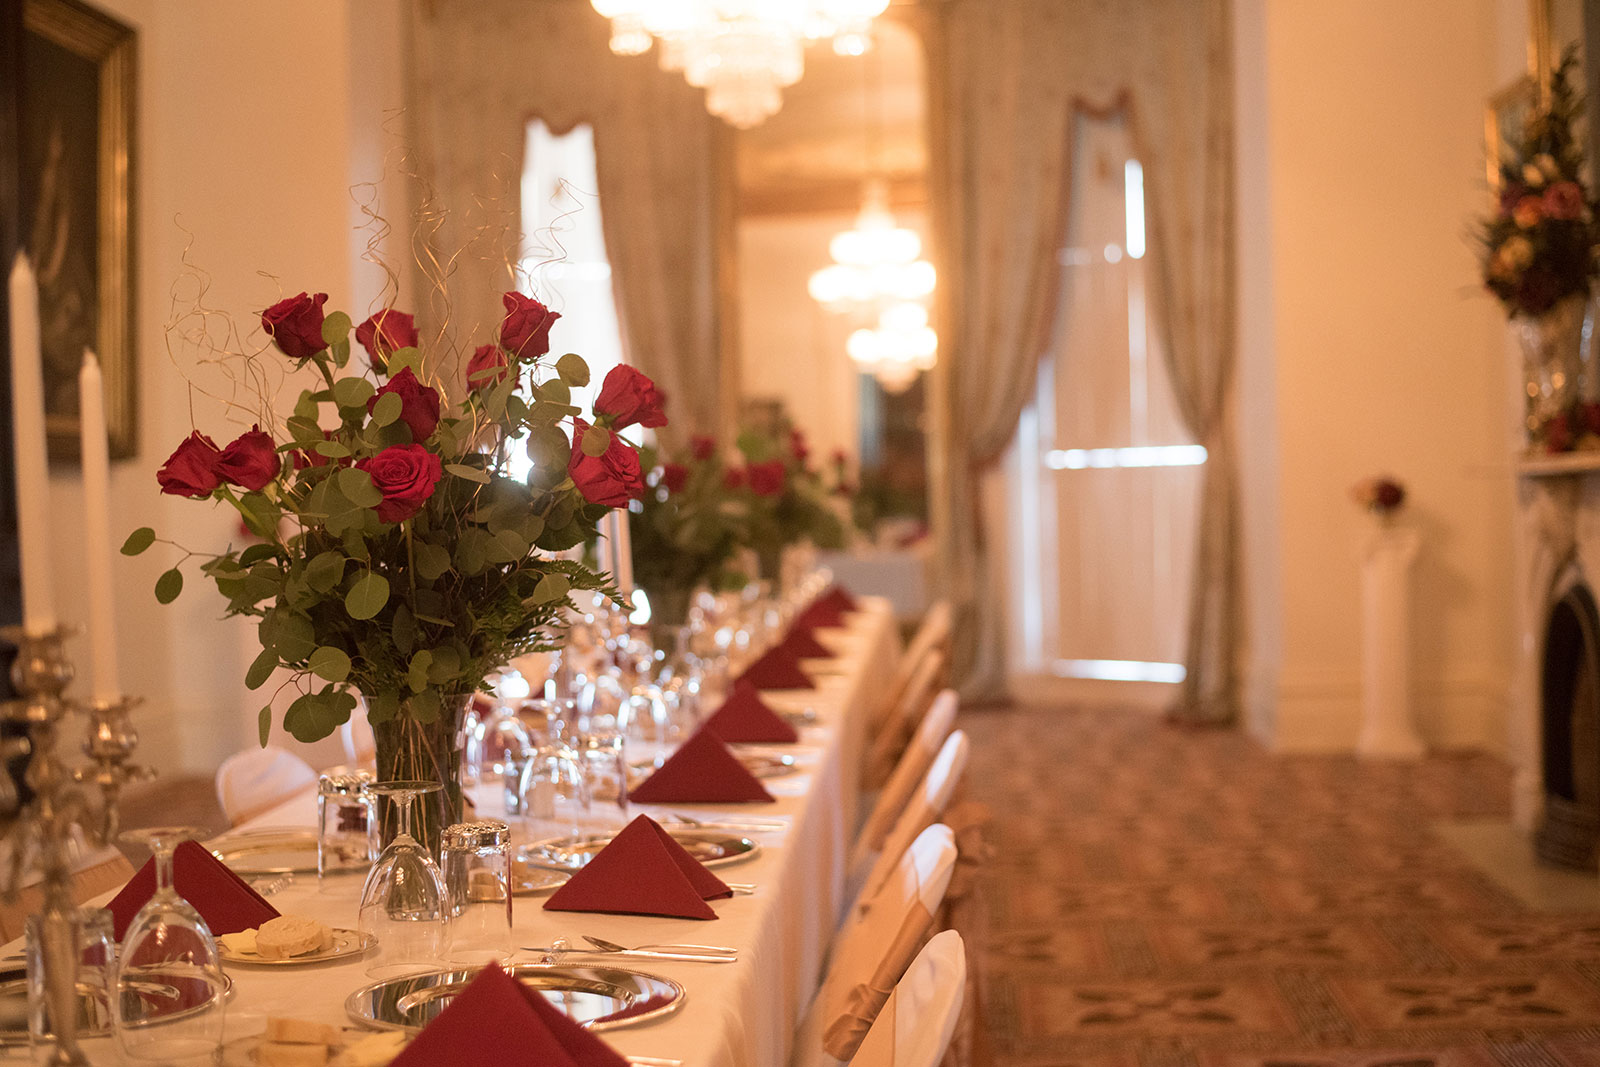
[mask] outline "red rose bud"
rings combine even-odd
[[[258,491],[277,477],[281,470],[281,459],[277,453],[272,439],[267,433],[260,431],[258,425],[253,425],[251,430],[242,434],[223,449],[213,469],[224,481],[251,491]]]
[[[692,458],[697,461],[704,461],[712,459],[717,453],[717,444],[715,439],[706,435],[693,435],[690,439],[690,447]]]
[[[630,500],[642,495],[645,485],[637,452],[617,435],[613,434],[604,453],[596,458],[582,453],[581,442],[590,424],[576,419],[568,473],[587,502],[611,507],[622,507]]]
[[[1545,190],[1542,200],[1543,212],[1550,217],[1561,220],[1574,220],[1583,216],[1584,202],[1581,187],[1570,181],[1561,181],[1553,184]]]
[[[355,329],[356,339],[368,352],[373,367],[381,372],[386,371],[388,360],[396,350],[415,346],[419,343],[413,315],[385,308],[371,316]]]
[[[194,431],[182,442],[156,474],[162,493],[195,498],[203,498],[209,495],[223,483],[216,467],[222,454],[213,441],[198,431]]]
[[[501,325],[499,343],[514,358],[520,360],[534,360],[549,352],[549,332],[555,321],[561,317],[559,313],[552,312],[540,301],[516,292],[508,292],[502,295],[506,313]]]
[[[636,424],[649,428],[667,425],[664,409],[666,399],[649,377],[626,365],[618,365],[607,374],[599,394],[594,403],[596,416],[611,416],[611,428],[618,430]]]
[[[790,451],[794,458],[803,463],[809,454],[809,449],[804,434],[798,429],[791,432],[789,443]]]
[[[306,359],[326,349],[327,345],[322,336],[322,328],[324,319],[323,306],[328,298],[326,292],[313,295],[303,292],[298,295],[281,300],[261,313],[261,321],[264,330],[284,354],[295,359]]]
[[[397,523],[413,516],[422,509],[433,493],[442,474],[442,464],[439,457],[418,444],[390,446],[378,454],[357,463],[356,467],[368,473],[383,499],[376,507],[377,518],[386,523]]]
[[[758,495],[767,497],[780,495],[784,489],[786,473],[782,460],[773,460],[762,463],[752,464],[748,468],[750,488]]]
[[[411,431],[413,442],[422,443],[434,432],[440,419],[441,401],[437,391],[421,383],[407,366],[376,391],[367,404],[369,415],[381,396],[387,393],[399,394],[402,401],[401,420],[407,424]]]
[[[466,379],[469,390],[482,389],[504,381],[510,375],[509,366],[505,353],[498,345],[487,344],[478,347],[469,361],[466,371]]]
[[[681,464],[667,463],[662,467],[661,484],[665,486],[669,493],[677,493],[682,491],[686,484],[689,476],[689,469]]]
[[[728,490],[737,490],[743,488],[746,482],[746,474],[744,469],[731,467],[725,471],[723,478],[723,487]]]

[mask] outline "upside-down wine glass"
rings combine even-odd
[[[358,925],[360,932],[377,940],[366,967],[367,976],[382,979],[426,971],[438,967],[449,945],[449,904],[442,873],[430,851],[410,834],[416,798],[443,789],[439,782],[413,781],[391,781],[371,784],[370,792],[387,797],[396,809],[398,832],[383,850],[368,875],[361,896]]]
[[[127,927],[116,969],[114,1028],[123,1053],[131,1059],[165,1063],[208,1062],[223,1041],[226,982],[214,937],[203,917],[174,889],[174,852],[179,844],[202,833],[194,827],[160,827],[125,832],[120,839],[147,847],[155,856],[156,890]]]

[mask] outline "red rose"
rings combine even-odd
[[[328,347],[322,336],[322,328],[324,319],[323,306],[328,298],[326,292],[312,296],[303,291],[299,295],[281,300],[261,313],[262,327],[285,355],[295,359],[310,358]]]
[[[177,448],[156,474],[162,493],[197,498],[207,497],[222,484],[222,477],[217,470],[217,463],[222,454],[213,441],[198,431],[194,431]]]
[[[374,368],[380,372],[385,371],[389,359],[396,350],[416,346],[418,342],[418,334],[411,314],[383,308],[356,327],[355,334],[357,340],[367,351]]]
[[[635,450],[614,433],[605,451],[600,457],[591,457],[583,453],[581,443],[589,424],[578,418],[576,421],[569,463],[569,475],[585,499],[590,503],[613,507],[623,506],[631,499],[641,496],[645,487],[639,457]]]
[[[1575,220],[1582,216],[1584,205],[1582,190],[1575,182],[1563,181],[1552,185],[1543,193],[1542,205],[1545,214],[1558,220]]]
[[[688,468],[680,464],[672,463],[665,463],[662,469],[661,482],[667,489],[669,493],[677,493],[682,491],[686,484],[689,476]]]
[[[258,491],[277,477],[281,470],[282,462],[269,435],[253,425],[251,430],[242,434],[223,449],[214,467],[215,472],[225,481],[250,491]]]
[[[758,495],[767,497],[780,495],[784,489],[786,473],[782,460],[772,460],[763,463],[753,464],[748,467],[750,488]]]
[[[730,467],[725,472],[723,478],[723,487],[728,490],[737,490],[743,487],[746,481],[746,475],[743,468]]]
[[[370,414],[380,396],[393,392],[401,397],[402,407],[400,418],[410,428],[413,441],[420,444],[434,432],[440,419],[441,401],[437,391],[421,383],[407,366],[376,391],[373,397],[369,398],[367,409]]]
[[[693,435],[690,439],[690,448],[693,459],[700,461],[711,460],[717,453],[717,444],[715,439],[706,435]]]
[[[502,322],[499,341],[501,346],[518,360],[535,360],[549,351],[549,331],[554,322],[561,317],[537,300],[515,292],[503,293],[503,302],[507,313]]]
[[[469,361],[466,371],[466,379],[469,390],[481,389],[504,381],[510,375],[509,367],[504,351],[497,345],[487,344],[478,347]],[[498,373],[494,372],[494,368],[499,368]]]
[[[666,399],[649,377],[626,365],[618,365],[607,374],[600,392],[594,403],[596,416],[612,416],[611,428],[619,430],[637,423],[645,427],[659,427],[668,424],[664,409]]]
[[[433,493],[442,473],[442,464],[439,457],[418,444],[390,446],[376,455],[357,463],[356,467],[368,473],[384,499],[376,506],[377,517],[383,522],[396,523],[411,517],[421,510]]]
[[[791,432],[789,443],[790,451],[795,459],[803,463],[809,454],[809,449],[804,434],[797,429]]]

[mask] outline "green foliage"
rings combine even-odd
[[[747,542],[748,506],[724,486],[726,467],[716,455],[700,458],[685,456],[671,466],[682,469],[684,482],[675,492],[668,488],[666,463],[658,466],[655,450],[645,449],[641,457],[647,465],[647,491],[629,513],[635,582],[650,596],[654,610],[675,599],[680,601],[701,585],[716,589],[742,578],[731,569],[739,548]]]

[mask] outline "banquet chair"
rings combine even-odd
[[[948,660],[953,624],[953,609],[948,601],[941,600],[935,603],[925,614],[919,628],[898,659],[873,720],[869,725],[869,732],[875,736],[883,723],[898,706],[922,660],[932,650],[937,649],[944,652]]]
[[[864,767],[864,785],[870,789],[882,786],[913,739],[939,688],[946,660],[945,652],[933,647],[922,658],[896,707],[882,723],[871,744]]]
[[[104,893],[119,888],[132,877],[135,871],[128,859],[118,849],[107,847],[81,857],[74,863],[71,878],[71,891],[73,904],[82,904]],[[24,935],[26,917],[43,909],[43,888],[37,881],[20,889],[15,900],[0,902],[0,941],[8,941]]]
[[[937,1067],[943,1061],[950,1046],[964,1004],[967,969],[965,945],[959,933],[947,929],[931,938],[904,974],[877,1015],[851,1062],[851,1067]]]
[[[897,818],[912,797],[918,784],[930,768],[953,727],[959,705],[957,691],[947,689],[935,697],[928,711],[923,717],[910,744],[900,758],[879,794],[854,846],[848,869],[862,877],[884,844]]]
[[[881,849],[873,858],[853,897],[857,908],[865,906],[893,874],[898,859],[925,828],[939,821],[959,784],[968,760],[969,743],[964,731],[955,730],[946,739],[909,802],[894,821]],[[853,876],[851,886],[857,885]]]
[[[231,826],[235,826],[273,807],[294,793],[316,783],[318,774],[302,759],[283,749],[270,747],[246,750],[227,757],[216,773],[215,783],[218,800]]]
[[[853,914],[835,937],[825,977],[798,1030],[792,1067],[832,1067],[849,1062],[880,1010],[932,929],[956,863],[956,850],[952,831],[940,824],[929,825],[897,858],[881,886],[863,908]]]

